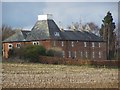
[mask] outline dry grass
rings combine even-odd
[[[118,88],[118,69],[97,68],[95,68],[87,66],[76,66],[58,65],[53,65],[37,64],[29,63],[25,64],[9,63],[3,63],[3,76],[2,81],[3,79],[3,85],[1,85],[5,88],[15,88],[13,87],[25,88],[29,87],[30,88],[51,88]]]

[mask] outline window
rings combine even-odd
[[[71,52],[69,50],[68,54],[69,52],[69,59],[71,56]]]
[[[85,41],[84,43],[84,47],[87,47],[87,43]]]
[[[99,58],[101,58],[101,52],[99,50]]]
[[[53,41],[53,45],[55,48],[56,44],[56,41]]]
[[[62,51],[63,59],[65,57],[65,53],[66,52]]]
[[[95,47],[95,45],[93,41],[92,43],[92,47]]]
[[[86,59],[88,56],[88,52],[86,52]]]
[[[71,45],[73,48],[74,46],[74,42],[72,40]]]
[[[8,49],[12,49],[13,47],[13,45],[12,44],[8,44]]]
[[[91,53],[93,54],[93,58],[95,58],[95,52]]]
[[[62,48],[64,46],[64,42],[62,40]]]
[[[39,42],[37,42],[37,45],[39,45]]]
[[[33,45],[39,45],[39,42],[33,42]]]
[[[54,32],[55,37],[56,36],[60,36],[59,33],[60,32]]]
[[[20,48],[21,44],[19,43],[17,43],[16,46],[18,48]]]
[[[83,52],[81,52],[81,57],[83,57]]]
[[[100,43],[99,42],[99,47],[101,47]]]
[[[76,59],[76,50],[74,53]]]

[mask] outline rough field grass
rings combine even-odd
[[[90,66],[77,66],[59,65],[52,65],[38,64],[28,63],[24,64],[12,63],[3,63],[3,75],[2,79],[3,83],[2,87],[5,88],[18,88],[16,87],[23,88],[28,88],[26,87],[33,88],[70,88],[118,88],[118,69],[99,68],[94,68]]]

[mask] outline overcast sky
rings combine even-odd
[[[118,17],[118,3],[116,2],[81,2],[3,2],[2,5],[2,24],[5,24],[10,26],[14,28],[19,28],[28,29],[32,28],[35,23],[37,20],[37,15],[42,14],[53,14],[53,17],[56,23],[59,24],[59,22],[61,22],[61,26],[65,27],[73,22],[79,22],[81,20],[82,23],[84,24],[88,22],[93,22],[97,24],[100,27],[102,23],[102,20],[108,11],[110,11],[112,13],[113,17],[115,23],[117,23]],[[110,0],[112,1],[114,0]]]

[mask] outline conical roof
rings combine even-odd
[[[61,37],[60,36],[60,32],[61,32],[57,25],[56,24],[53,20],[38,20],[32,29],[30,34],[28,35],[26,39],[29,40],[36,40],[51,39],[60,39]]]

